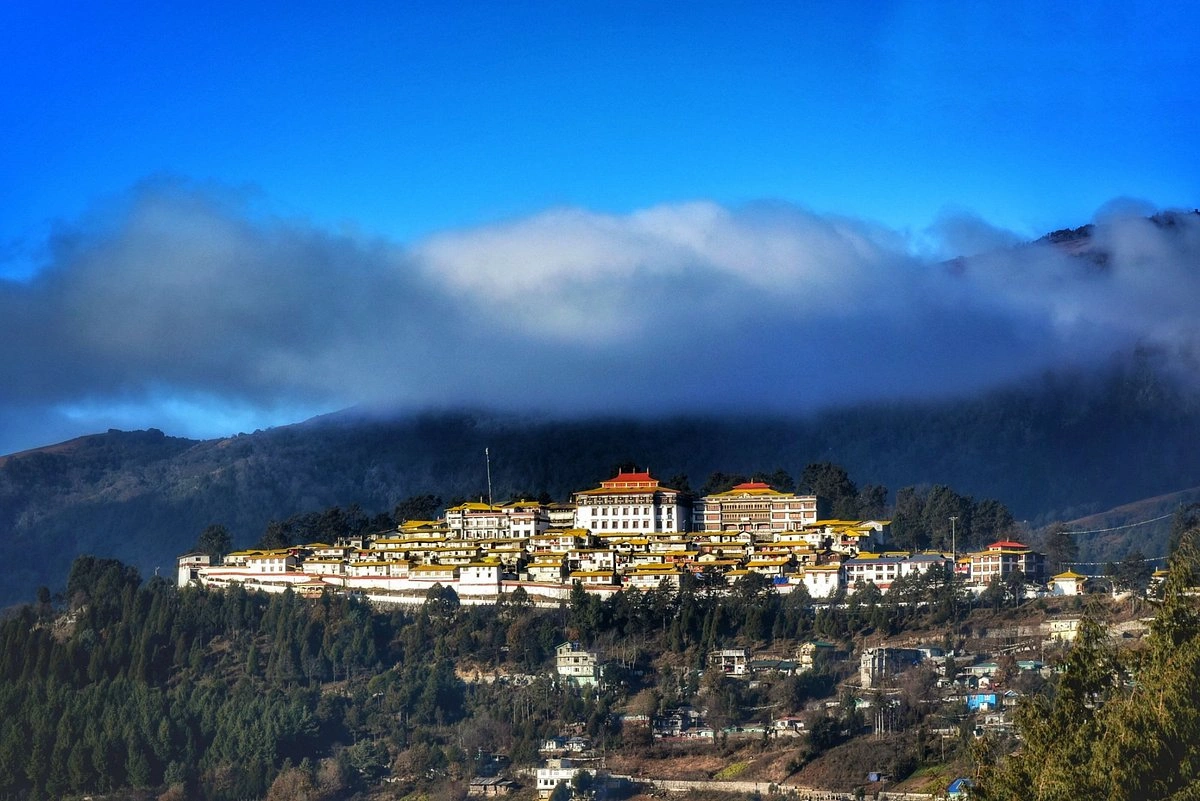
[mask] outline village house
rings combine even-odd
[[[878,647],[865,649],[860,658],[860,685],[865,689],[881,686],[888,679],[920,663],[924,659],[921,650],[910,648],[896,648]]]
[[[304,560],[303,565],[304,572],[316,575],[325,575],[338,576],[345,575],[347,563],[344,559],[330,558],[310,558]]]
[[[566,573],[564,567],[565,561],[563,556],[554,554],[543,554],[536,557],[525,566],[527,580],[534,582],[561,583]]]
[[[564,642],[557,646],[555,651],[556,669],[557,674],[577,684],[588,686],[595,685],[600,681],[601,673],[598,655],[593,652],[586,651],[578,642]]]
[[[803,718],[798,716],[781,716],[772,720],[770,732],[773,737],[797,737],[805,735],[806,730],[806,724]]]
[[[299,561],[298,557],[287,551],[271,551],[247,557],[245,564],[246,570],[251,573],[266,574],[276,574],[296,571]]]
[[[817,599],[828,598],[836,594],[842,586],[843,574],[840,565],[832,564],[828,565],[814,565],[805,567],[801,572],[800,578],[810,597]]]
[[[1049,584],[1051,594],[1058,596],[1070,596],[1083,594],[1085,590],[1085,585],[1089,577],[1069,570],[1052,577]]]
[[[516,791],[517,786],[512,780],[502,777],[491,777],[477,776],[470,780],[467,791],[468,796],[485,798],[507,796]]]
[[[749,651],[745,648],[727,648],[710,652],[708,656],[708,664],[726,675],[735,676],[743,676],[748,672],[749,660]]]
[[[607,570],[598,570],[596,571],[572,571],[567,578],[571,583],[578,582],[586,589],[610,588],[620,586],[620,577],[615,571]]]
[[[1045,557],[1019,542],[1007,540],[1003,540],[989,544],[985,550],[969,554],[969,584],[975,591],[983,591],[995,577],[1003,581],[1019,571],[1027,582],[1040,583],[1044,582],[1045,566]]]
[[[667,710],[663,715],[656,715],[652,720],[653,738],[658,739],[688,739],[711,740],[716,736],[714,730],[706,724],[703,714],[693,708],[685,706]]]
[[[841,651],[835,643],[820,641],[811,641],[801,644],[797,650],[797,663],[800,671],[814,670],[822,662],[828,662],[839,661],[845,658],[845,653]]]
[[[460,567],[459,576],[459,585],[464,591],[481,593],[497,593],[502,575],[499,560],[492,559],[468,563]]]
[[[411,581],[425,583],[429,585],[436,583],[446,584],[456,582],[459,575],[459,566],[453,565],[430,564],[432,565],[419,565],[411,567],[408,572],[408,577]]]
[[[545,766],[537,768],[535,774],[537,792],[540,799],[548,799],[560,783],[570,784],[578,773],[585,769],[574,764],[571,759],[561,758],[548,759]]]
[[[576,512],[576,508],[575,504],[569,503],[551,503],[545,507],[550,526],[550,528],[559,529],[571,528],[575,526]]]
[[[1067,618],[1053,618],[1043,623],[1043,628],[1049,639],[1061,642],[1071,642],[1076,639],[1081,622],[1081,618],[1075,617]]]
[[[680,569],[672,565],[663,565],[648,564],[631,566],[624,571],[624,585],[644,590],[658,589],[665,582],[672,588],[679,589],[681,574]]]

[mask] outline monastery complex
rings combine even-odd
[[[243,549],[214,562],[206,553],[189,553],[178,558],[178,583],[220,588],[239,583],[249,589],[317,594],[328,590],[358,593],[376,602],[420,603],[434,584],[455,589],[463,603],[489,603],[520,588],[536,603],[566,600],[577,583],[588,592],[609,594],[631,586],[641,589],[678,588],[685,575],[694,576],[699,584],[731,583],[750,573],[760,574],[779,593],[789,593],[802,586],[813,599],[825,599],[872,583],[885,593],[896,578],[936,567],[952,568],[979,592],[996,576],[1002,580],[1020,570],[1031,583],[1045,582],[1044,557],[1019,542],[1000,541],[975,554],[913,553],[887,550],[888,520],[818,520],[818,497],[778,491],[763,482],[744,482],[728,491],[694,499],[685,492],[663,486],[647,472],[622,472],[594,488],[575,493],[570,504],[545,504],[524,500],[504,504],[466,503],[452,507],[437,521],[409,521],[377,534],[265,551]],[[1051,581],[1052,591],[1068,592],[1074,585],[1064,581]]]

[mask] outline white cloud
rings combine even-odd
[[[38,418],[38,430],[61,432],[30,409],[70,409],[79,422],[129,421],[129,409],[160,410],[143,424],[163,427],[208,406],[218,419],[256,419],[255,410],[334,408],[358,402],[416,407],[466,404],[570,412],[699,410],[754,406],[764,410],[796,410],[837,402],[968,391],[1067,362],[1087,363],[1138,343],[1191,354],[1200,340],[1193,310],[1200,297],[1200,225],[1194,215],[1177,217],[1170,226],[1106,209],[1089,244],[1103,259],[1070,256],[1048,245],[1015,245],[1015,237],[973,217],[940,219],[920,243],[863,221],[827,217],[778,203],[729,208],[706,202],[666,205],[620,215],[561,208],[512,222],[446,233],[409,247],[339,234],[258,213],[233,194],[162,182],[147,185],[55,237],[51,262],[29,282],[0,282],[0,421],[0,448],[32,444],[20,421]],[[927,257],[928,238],[979,255],[952,263]]]

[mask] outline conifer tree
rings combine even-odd
[[[1099,626],[1087,620],[1081,627],[1065,668],[1049,696],[1036,696],[1019,711],[1017,721],[1022,737],[1021,751],[997,764],[986,765],[973,797],[993,801],[1072,801],[1076,799],[1106,799],[1110,801],[1183,801],[1200,798],[1200,638],[1200,614],[1194,589],[1200,576],[1200,532],[1192,531],[1183,537],[1173,556],[1161,607],[1151,627],[1147,651],[1128,657],[1125,665],[1117,658]]]

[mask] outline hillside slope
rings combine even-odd
[[[1166,556],[1174,517],[1177,510],[1200,502],[1200,486],[1187,489],[1142,499],[1110,509],[1065,522],[1069,530],[1077,532],[1076,540],[1080,548],[1079,560],[1093,563],[1083,565],[1081,572],[1096,574],[1102,572],[1104,562],[1117,562],[1132,549],[1139,550],[1146,558]],[[1165,567],[1165,561],[1154,561],[1153,568]]]
[[[1036,383],[959,401],[845,409],[805,418],[717,418],[550,420],[480,413],[445,413],[390,419],[345,413],[238,437],[200,442],[168,437],[157,431],[107,433],[0,459],[0,554],[9,580],[0,588],[0,604],[30,599],[37,584],[55,585],[77,553],[93,553],[121,558],[149,575],[158,567],[171,574],[175,559],[210,522],[227,524],[239,546],[256,540],[268,521],[335,505],[359,504],[368,513],[392,510],[397,502],[414,494],[435,493],[447,500],[479,497],[486,492],[483,451],[490,448],[495,497],[544,492],[559,500],[608,476],[616,464],[633,461],[664,479],[686,473],[696,488],[714,471],[745,472],[782,468],[797,476],[812,461],[832,461],[844,465],[858,484],[877,483],[890,487],[943,483],[980,498],[998,498],[1031,525],[1072,518],[1200,483],[1200,453],[1193,445],[1200,430],[1200,400],[1143,363],[1093,375],[1051,375]]]

